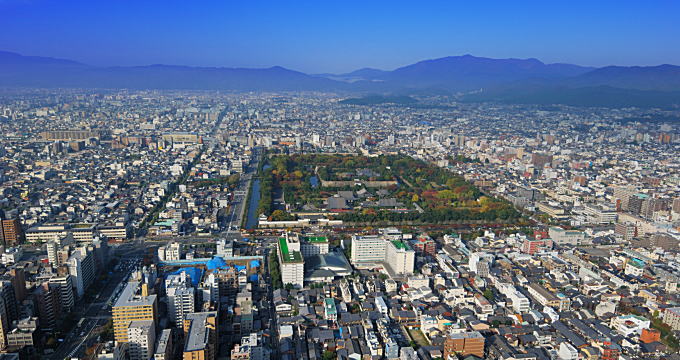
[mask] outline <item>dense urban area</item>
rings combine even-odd
[[[0,90],[0,348],[2,359],[201,360],[333,359],[474,360],[680,359],[680,110],[463,103],[450,96],[424,95],[406,99],[351,98],[336,93],[232,93],[211,91],[33,90]]]

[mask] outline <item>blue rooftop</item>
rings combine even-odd
[[[185,273],[190,277],[192,284],[193,287],[197,287],[201,279],[203,274],[203,270],[199,268],[190,267],[187,267],[179,269],[177,271],[167,274],[168,276],[171,275],[178,275],[184,272]]]
[[[207,270],[211,270],[222,269],[227,267],[227,265],[225,261],[222,257],[216,256],[209,260],[206,264]]]

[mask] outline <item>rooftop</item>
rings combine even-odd
[[[171,336],[172,330],[170,329],[163,329],[157,341],[157,345],[156,347],[155,354],[164,354],[166,351]]]
[[[451,339],[484,339],[483,334],[482,336],[480,332],[477,331],[472,332],[454,333],[450,333],[448,337]]]
[[[312,243],[321,243],[328,242],[327,237],[323,236],[301,236],[300,238],[304,241]]]
[[[279,238],[279,245],[281,256],[282,261],[287,263],[302,262],[302,258],[301,253],[297,251],[289,252],[287,242],[285,238]]]
[[[152,320],[133,320],[135,321],[131,321],[128,327],[133,329],[135,328],[140,329],[142,334],[148,334],[151,329],[154,325],[154,321]]]
[[[409,246],[404,242],[400,240],[391,240],[392,243],[397,249],[402,250],[410,250]]]
[[[186,315],[186,320],[190,320],[191,324],[189,330],[186,340],[184,352],[188,352],[205,349],[209,342],[209,329],[207,325],[208,318],[217,316],[217,312],[202,312],[198,313],[191,313]]]
[[[154,304],[156,300],[156,295],[142,296],[137,294],[137,292],[140,287],[140,283],[135,281],[136,282],[128,282],[122,293],[113,307],[141,306],[150,306]]]
[[[331,298],[325,298],[324,301],[324,305],[326,309],[326,312],[330,315],[336,314],[337,312],[336,306],[335,304],[335,300]]]

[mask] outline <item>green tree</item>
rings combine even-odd
[[[488,288],[484,290],[483,295],[487,300],[491,301],[494,299],[494,295],[492,290],[489,288]]]
[[[337,359],[337,357],[336,353],[328,350],[327,350],[323,352],[322,356],[322,360],[333,360]]]
[[[104,326],[101,334],[102,340],[107,341],[112,341],[114,338],[113,324],[113,320],[109,318],[109,320]]]
[[[282,210],[278,209],[272,212],[271,217],[273,221],[280,221],[293,220],[294,216]]]
[[[436,197],[442,199],[452,199],[457,198],[457,194],[454,191],[450,190],[440,190],[442,191],[438,191]]]

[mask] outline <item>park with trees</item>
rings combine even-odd
[[[261,170],[261,199],[257,213],[266,215],[273,220],[289,220],[295,218],[294,213],[304,212],[304,209],[321,209],[326,199],[341,191],[355,191],[366,189],[369,193],[368,200],[378,199],[377,191],[382,190],[382,196],[396,199],[404,207],[396,209],[354,205],[347,211],[328,215],[352,223],[392,223],[435,224],[477,222],[489,223],[498,222],[511,224],[517,222],[521,216],[510,203],[486,194],[465,179],[444,168],[404,155],[383,155],[372,157],[342,154],[299,154],[287,155],[271,154],[268,160],[270,166]],[[319,179],[335,181],[346,179],[357,180],[358,185],[338,187],[323,187]],[[380,181],[395,180],[395,184],[380,189],[365,187],[362,183],[368,181]],[[274,206],[274,194],[281,194],[291,212]]]

